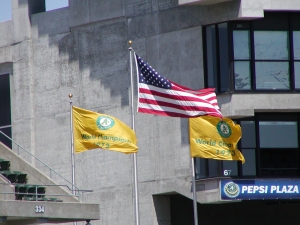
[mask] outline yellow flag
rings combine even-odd
[[[130,153],[136,153],[138,150],[137,143],[137,139],[134,131],[124,123],[116,118],[108,115],[98,113],[72,106],[73,123],[74,139],[74,144],[75,152],[78,153],[88,150],[99,148],[107,150],[112,150],[122,152],[127,154]]]
[[[203,116],[195,118],[189,118],[190,145],[190,151],[191,157],[195,157],[208,158],[222,160],[240,160],[244,164],[245,160],[242,154],[237,148],[237,144],[242,134],[240,126],[235,124],[231,119],[227,118],[223,118],[223,121],[219,118],[210,116]]]

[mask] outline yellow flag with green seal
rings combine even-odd
[[[136,134],[133,130],[124,123],[118,119],[114,117],[105,114],[101,114],[91,111],[73,106],[72,108],[73,124],[74,146],[75,152],[78,153],[85,152],[83,151],[99,148],[106,150],[112,150],[128,154],[131,153],[135,153],[138,151]]]
[[[237,148],[237,144],[240,139],[242,135],[241,127],[233,122],[230,118],[223,118],[223,120],[217,117],[207,116],[202,116],[195,118],[189,118],[190,147],[190,151],[191,157],[195,157],[208,158],[220,160],[240,160],[244,164],[245,160],[241,152]]]

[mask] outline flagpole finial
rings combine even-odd
[[[129,40],[128,43],[130,46],[132,44],[132,40]]]
[[[70,93],[69,96],[70,99],[74,96]]]

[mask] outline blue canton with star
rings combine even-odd
[[[144,84],[155,86],[161,88],[168,89],[172,89],[171,82],[159,74],[150,66],[145,62],[138,56],[137,55],[137,60],[140,71],[139,76],[139,82],[142,83],[146,83]]]

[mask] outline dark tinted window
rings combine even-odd
[[[11,113],[10,94],[10,89],[9,74],[3,74],[5,75],[0,75],[0,131],[7,135],[7,136],[11,137]],[[1,134],[0,135],[0,142],[4,143],[6,145],[11,148],[11,142],[8,138]]]
[[[0,116],[0,127],[3,126],[9,125],[11,124],[10,105],[10,92],[9,79],[9,75],[7,74],[5,75],[0,75]]]

